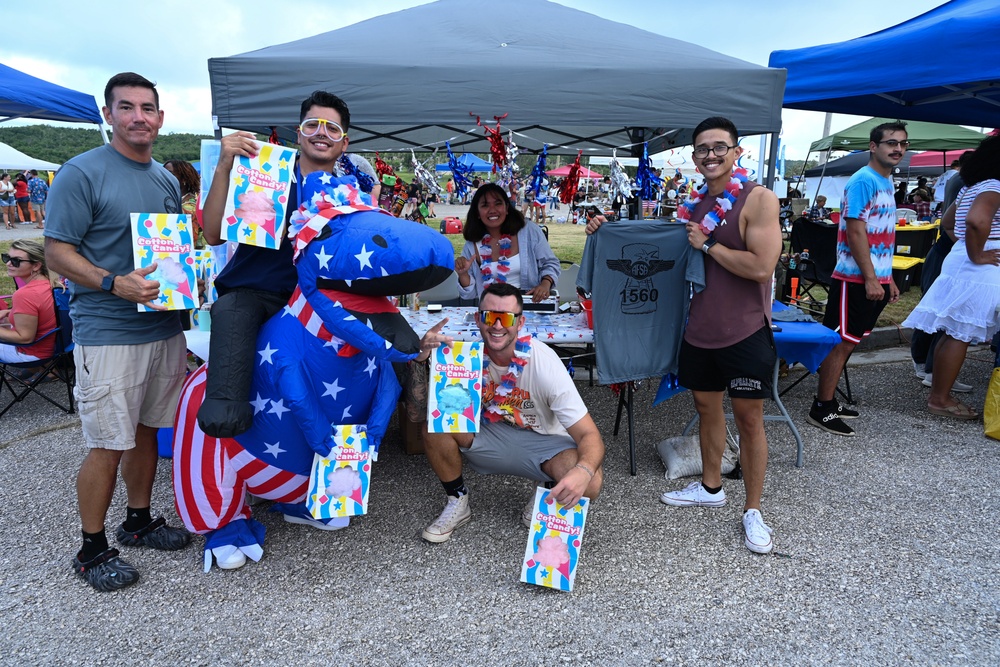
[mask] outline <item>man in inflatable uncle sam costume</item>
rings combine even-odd
[[[251,400],[255,414],[252,428],[234,439],[208,437],[198,426],[197,413],[205,392],[206,365],[191,375],[185,384],[178,409],[174,445],[174,489],[178,513],[190,531],[206,535],[205,560],[206,572],[214,559],[221,569],[242,567],[248,556],[256,561],[262,556],[265,527],[253,519],[244,499],[247,491],[261,498],[277,501],[272,510],[283,512],[286,521],[332,530],[346,526],[349,518],[315,521],[304,505],[314,453],[328,457],[333,449],[332,425],[365,424],[373,461],[401,391],[392,364],[426,359],[439,344],[451,340],[439,333],[443,321],[420,339],[386,297],[429,289],[452,275],[455,252],[446,237],[423,225],[398,219],[372,206],[368,197],[359,193],[354,177],[337,178],[319,171],[305,178],[303,206],[291,217],[289,234],[293,237],[298,284],[287,306],[264,325],[258,337]]]

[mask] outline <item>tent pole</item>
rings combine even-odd
[[[773,191],[777,169],[776,163],[778,150],[778,132],[771,133],[771,142],[768,154],[768,173],[764,185]],[[763,154],[764,142],[768,135],[762,135],[762,156]]]
[[[103,142],[106,146],[109,142],[103,123],[98,123],[98,130]]]

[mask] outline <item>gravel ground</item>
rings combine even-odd
[[[114,594],[98,594],[74,576],[68,564],[79,543],[74,478],[84,452],[78,421],[35,398],[0,418],[0,533],[8,537],[0,571],[0,623],[8,628],[0,652],[3,665],[143,664],[332,665],[632,665],[677,664],[999,665],[1000,555],[996,540],[1000,492],[978,472],[1000,469],[1000,443],[984,438],[981,424],[946,421],[923,411],[926,395],[905,359],[852,368],[851,381],[862,412],[855,439],[831,436],[804,423],[816,379],[808,379],[786,398],[806,441],[805,468],[794,468],[794,444],[786,427],[767,425],[771,450],[764,509],[778,545],[771,556],[753,555],[741,545],[741,482],[726,480],[731,505],[719,510],[664,507],[657,496],[689,480],[665,481],[653,444],[679,432],[694,410],[687,394],[649,408],[655,386],[645,382],[637,392],[638,477],[628,475],[627,439],[612,436],[616,402],[607,388],[579,386],[608,444],[605,492],[592,509],[574,593],[560,593],[518,583],[526,533],[519,520],[531,484],[515,478],[468,475],[475,518],[446,544],[429,545],[418,533],[440,510],[444,496],[424,457],[405,455],[393,428],[376,466],[369,513],[340,532],[326,533],[286,524],[260,504],[254,513],[269,528],[264,559],[235,572],[201,572],[203,538],[174,554],[123,548],[124,556],[143,573],[139,584]],[[993,356],[982,349],[971,353],[961,378],[977,387],[968,401],[981,407]],[[168,461],[162,461],[154,491],[154,507],[176,524]],[[124,514],[121,486],[113,502],[108,532]]]

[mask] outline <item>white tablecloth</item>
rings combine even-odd
[[[527,310],[524,331],[543,342],[559,344],[586,344],[593,343],[593,332],[587,325],[585,313],[542,314]],[[421,336],[444,317],[450,318],[442,331],[457,340],[468,341],[480,340],[479,330],[474,321],[476,307],[446,307],[440,312],[428,312],[424,307],[417,311],[402,308],[400,311],[417,334]]]

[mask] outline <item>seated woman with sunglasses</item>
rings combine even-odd
[[[518,288],[536,303],[548,298],[560,275],[560,265],[539,226],[534,223],[525,221],[523,214],[513,205],[502,188],[494,183],[486,183],[479,188],[472,200],[463,233],[466,243],[461,256],[454,262],[458,275],[460,296],[464,299],[479,298],[486,286],[494,282],[506,282]]]
[[[6,267],[8,276],[20,280],[23,284],[12,296],[12,307],[8,310],[0,310],[0,353],[0,363],[20,363],[37,361],[51,357],[54,353],[56,340],[52,335],[32,345],[35,340],[55,329],[57,325],[52,289],[58,284],[50,275],[45,263],[43,245],[36,240],[22,239],[13,242],[9,252],[0,255]]]

